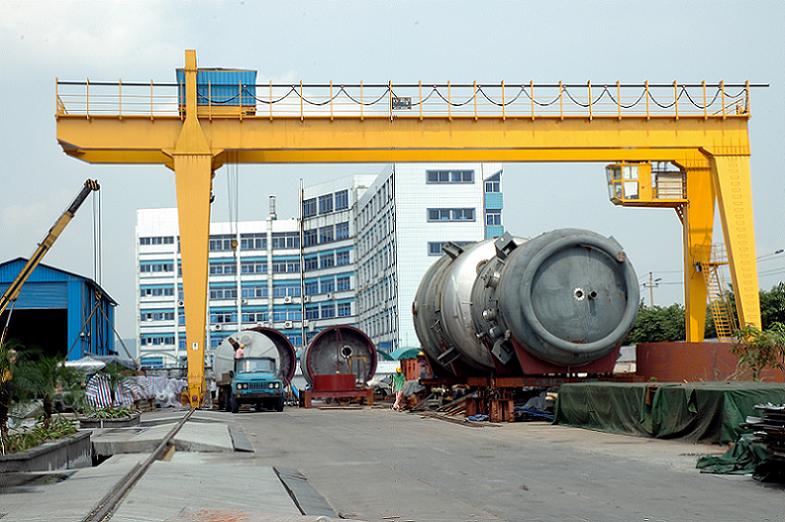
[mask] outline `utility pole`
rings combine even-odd
[[[654,298],[653,289],[659,286],[659,282],[663,278],[654,278],[652,272],[648,272],[648,282],[644,282],[642,286],[649,290],[649,300],[650,306],[654,306]]]

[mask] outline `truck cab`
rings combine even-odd
[[[242,404],[254,404],[257,411],[263,408],[272,409],[281,412],[284,406],[284,384],[278,376],[275,359],[268,357],[243,357],[235,360],[234,369],[231,382],[230,405],[231,413],[237,413]]]

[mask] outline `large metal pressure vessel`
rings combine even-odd
[[[342,325],[327,328],[318,333],[303,351],[300,358],[300,364],[303,376],[311,386],[315,375],[354,374],[356,384],[363,386],[372,378],[376,371],[377,361],[377,353],[375,345],[367,335],[359,329],[349,326]]]
[[[413,303],[415,328],[424,350],[430,359],[457,376],[491,373],[534,373],[517,354],[523,353],[547,365],[563,368],[578,368],[603,358],[618,348],[635,319],[639,298],[637,277],[621,246],[614,240],[586,230],[564,229],[547,233],[526,242],[506,234],[497,240],[487,240],[463,247],[447,244],[445,254],[425,273]]]
[[[275,360],[279,378],[283,381],[284,387],[288,385],[294,376],[296,369],[296,353],[294,348],[287,337],[277,330],[263,327],[254,327],[231,335],[222,341],[215,351],[213,364],[214,374],[218,380],[234,369],[235,357],[235,345],[243,346],[244,358],[267,357]]]

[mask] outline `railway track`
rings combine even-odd
[[[129,492],[155,461],[160,459],[169,446],[174,437],[194,413],[196,409],[191,409],[183,417],[166,435],[157,446],[143,462],[137,464],[126,474],[115,485],[93,508],[82,520],[82,522],[100,522],[109,520]]]

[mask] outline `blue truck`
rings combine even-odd
[[[227,338],[216,350],[214,361],[214,370],[218,392],[218,401],[219,409],[238,413],[242,405],[253,405],[258,412],[264,409],[282,412],[285,404],[286,389],[294,373],[295,353],[287,338],[275,330],[263,328],[257,328],[249,330],[244,330]]]

